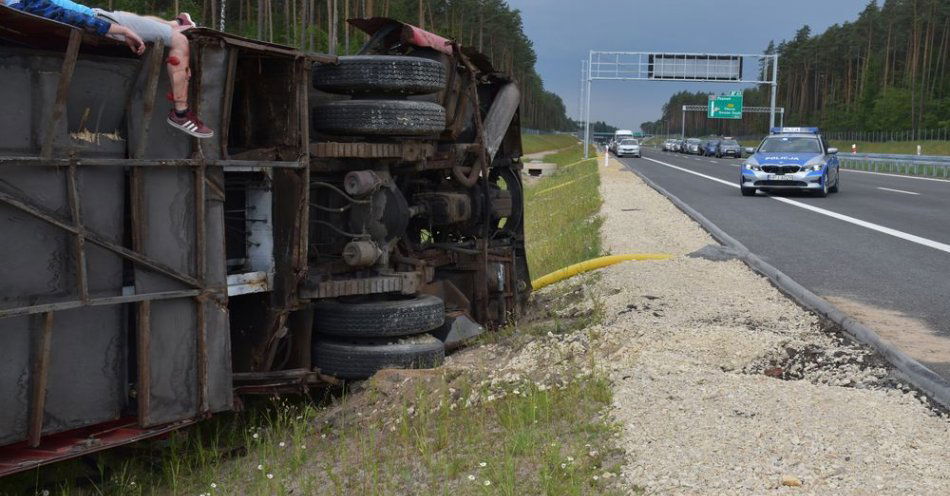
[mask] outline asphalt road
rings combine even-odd
[[[754,197],[742,197],[738,188],[739,160],[710,158],[646,150],[641,158],[619,159],[626,167],[637,170],[703,214],[753,252],[817,294],[832,301],[941,375],[950,379],[950,182],[841,170],[841,192],[821,198],[792,193],[769,195],[760,192]]]

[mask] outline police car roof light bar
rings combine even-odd
[[[820,134],[819,128],[815,127],[775,127],[771,129],[771,134],[795,133],[816,134]]]

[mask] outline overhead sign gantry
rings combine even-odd
[[[778,55],[752,54],[718,54],[610,51],[590,51],[586,65],[584,118],[585,122],[585,158],[589,156],[590,133],[590,106],[592,81],[598,80],[707,82],[742,84],[767,84],[771,86],[770,120],[769,127],[775,127]],[[747,76],[749,66],[756,68],[757,74]],[[741,104],[738,117],[741,118]]]

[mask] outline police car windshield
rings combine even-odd
[[[773,136],[765,139],[758,152],[767,153],[822,153],[820,143],[817,138],[807,137],[791,137]]]

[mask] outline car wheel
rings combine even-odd
[[[840,170],[836,175],[836,180],[834,186],[832,186],[829,190],[830,193],[837,193],[839,192],[840,180]]]
[[[415,369],[434,368],[443,364],[445,355],[444,345],[440,340],[428,334],[424,334],[395,341],[375,340],[337,340],[318,337],[313,346],[313,356],[314,364],[322,373],[343,379],[364,379],[385,368]]]
[[[319,131],[330,134],[392,136],[423,136],[441,133],[446,127],[446,113],[442,106],[432,102],[397,100],[341,100],[316,105],[313,109],[314,127]]]
[[[397,337],[413,335],[429,331],[442,325],[444,321],[444,303],[440,298],[429,295],[420,295],[412,298],[388,299],[354,302],[350,303],[336,300],[322,300],[314,303],[314,331],[319,334],[350,338]]]
[[[740,187],[741,192],[742,196],[754,196],[756,193],[756,188],[754,188]]]
[[[355,95],[373,94],[378,95],[418,95],[434,93],[443,90],[446,85],[446,77],[444,65],[437,61],[419,57],[379,55],[356,55],[352,56],[340,56],[337,64],[315,64],[313,68],[313,86],[317,89],[331,93]]]
[[[828,196],[829,192],[828,179],[827,175],[822,178],[822,188],[817,191],[816,195],[821,198],[824,198]]]

